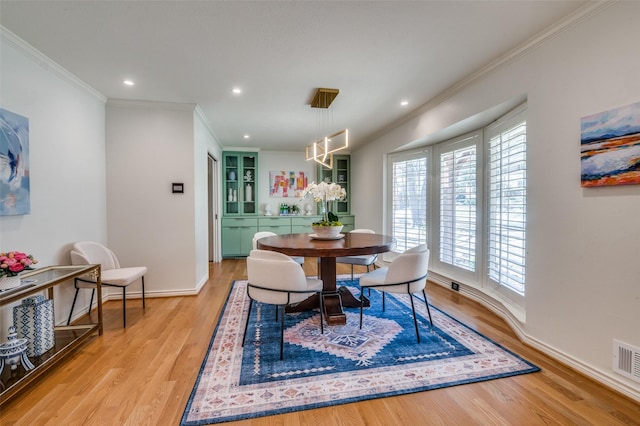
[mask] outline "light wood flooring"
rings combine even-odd
[[[105,303],[105,333],[92,338],[71,357],[47,373],[30,388],[0,408],[0,425],[178,425],[232,281],[246,277],[245,260],[225,260],[217,264],[210,264],[210,279],[198,296],[174,298],[149,298],[144,313],[139,299],[127,303],[127,329],[122,329],[121,300]],[[477,303],[449,290],[430,283],[427,290],[431,303],[542,368],[542,372],[418,393],[236,422],[242,425],[532,425],[640,425],[640,405],[596,383],[522,343],[501,319]],[[309,275],[315,275],[315,260],[307,259],[305,269]],[[348,273],[348,267],[339,264],[338,273]],[[153,289],[153,283],[147,282],[147,288]]]

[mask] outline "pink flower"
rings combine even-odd
[[[20,272],[24,270],[25,268],[23,264],[19,262],[16,262],[9,266],[9,270],[12,272]]]

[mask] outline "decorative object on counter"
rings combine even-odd
[[[24,338],[17,338],[16,328],[12,326],[7,330],[9,331],[8,340],[0,345],[0,375],[4,368],[5,364],[9,364],[12,371],[13,370],[17,369],[17,365],[21,362],[26,371],[34,369],[35,367],[28,358],[26,354],[28,340]]]
[[[251,184],[247,184],[245,188],[245,201],[248,202],[252,202],[253,195],[252,192],[252,188]]]
[[[305,215],[309,216],[310,215],[312,214],[312,208],[310,204],[305,204],[304,209]]]
[[[265,206],[264,213],[265,216],[272,216],[272,209],[270,204],[266,204]]]
[[[40,356],[55,346],[54,319],[54,309],[53,300],[47,299],[42,295],[37,295],[23,299],[21,305],[13,306],[13,323],[17,331],[18,337],[28,339],[28,343],[26,352],[28,356]]]
[[[20,286],[20,278],[18,274],[25,270],[30,270],[35,269],[31,266],[37,263],[33,256],[17,251],[12,251],[8,252],[0,253],[0,290],[8,290]]]

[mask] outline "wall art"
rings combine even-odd
[[[0,108],[0,216],[23,215],[30,213],[30,190],[29,167],[29,123],[28,118]]]
[[[588,116],[581,118],[581,187],[590,187],[635,184],[640,184],[640,102]]]
[[[302,192],[307,185],[307,177],[305,176],[305,172],[301,171],[297,172],[291,171],[269,171],[270,197],[279,198],[289,198],[296,197],[298,193]]]

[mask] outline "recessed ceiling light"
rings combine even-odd
[[[409,102],[406,100],[402,100],[404,101],[401,101],[400,105],[403,106],[407,106]]]
[[[242,93],[242,89],[235,87],[237,88],[233,88],[232,91],[235,94],[240,94]]]
[[[244,135],[244,139],[249,139],[250,137],[250,135],[246,134]]]
[[[123,83],[124,84],[128,86],[133,86],[134,84],[134,82],[130,80],[124,80]]]

